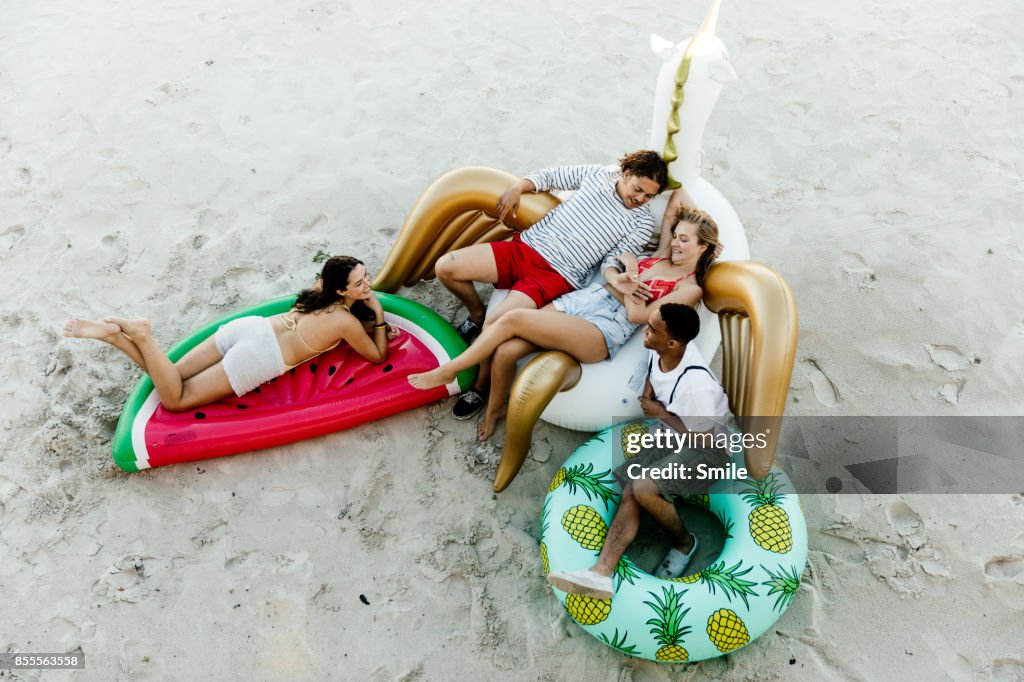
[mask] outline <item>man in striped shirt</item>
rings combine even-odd
[[[529,173],[501,196],[496,205],[499,219],[515,217],[522,193],[556,190],[576,190],[573,196],[555,208],[531,228],[507,241],[466,247],[442,256],[434,267],[439,280],[462,301],[470,314],[458,331],[469,344],[484,326],[485,306],[475,288],[474,282],[491,283],[510,292],[487,318],[487,325],[514,308],[539,308],[562,295],[585,285],[596,266],[608,267],[623,251],[640,255],[651,238],[655,222],[647,203],[665,188],[668,180],[666,163],[656,152],[643,150],[624,155],[617,166],[584,165],[550,168]],[[489,362],[482,363],[475,386],[461,397],[453,409],[454,417],[467,420],[483,408],[482,393],[489,381]]]

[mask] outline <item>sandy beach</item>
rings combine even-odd
[[[329,436],[255,453],[125,474],[110,461],[111,440],[121,407],[141,372],[109,347],[60,337],[66,318],[124,313],[148,317],[165,347],[212,318],[307,286],[318,251],[360,256],[377,269],[416,198],[437,176],[454,167],[484,164],[519,174],[560,163],[606,163],[647,144],[658,60],[648,45],[652,31],[676,42],[693,34],[708,8],[705,2],[396,3],[332,0],[295,3],[80,3],[54,0],[0,6],[0,334],[3,338],[0,473],[0,652],[85,652],[85,671],[0,671],[0,680],[455,680],[883,679],[1024,680],[1024,492],[986,495],[804,495],[810,540],[809,564],[792,605],[768,633],[734,654],[690,666],[666,666],[623,656],[584,633],[561,608],[544,579],[536,539],[543,496],[560,463],[589,435],[539,423],[524,471],[500,496],[490,492],[505,426],[485,445],[442,402]],[[786,413],[795,416],[1024,414],[1024,244],[1018,212],[1024,187],[1024,45],[1019,36],[1024,6],[1014,1],[777,3],[725,0],[717,27],[739,79],[726,85],[704,134],[704,176],[727,197],[743,221],[753,257],[783,274],[796,295],[802,328]],[[463,314],[452,294],[434,281],[404,292],[456,323]]]

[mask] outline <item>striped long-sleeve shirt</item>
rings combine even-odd
[[[538,252],[556,271],[577,288],[585,285],[593,269],[600,264],[602,269],[614,264],[616,256],[624,252],[631,252],[639,256],[652,236],[655,222],[649,206],[645,205],[632,209],[627,208],[616,192],[616,184],[621,172],[617,166],[577,165],[538,170],[525,175],[539,191],[562,190],[577,190],[574,195],[551,211],[537,223],[522,234],[522,241]]]

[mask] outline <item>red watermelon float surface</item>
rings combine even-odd
[[[128,397],[114,436],[113,459],[122,470],[131,471],[258,450],[334,432],[437,401],[460,392],[473,381],[475,370],[461,373],[455,382],[425,392],[414,388],[406,381],[409,374],[432,370],[467,348],[455,330],[434,312],[420,304],[394,295],[378,293],[387,322],[402,332],[388,344],[388,360],[380,364],[369,363],[345,344],[302,364],[245,395],[230,398],[185,412],[169,412],[160,404],[149,377],[144,375]],[[220,326],[237,317],[252,315],[272,316],[290,310],[296,298],[291,296],[269,301],[217,320],[192,333],[168,351],[172,362],[215,333]]]

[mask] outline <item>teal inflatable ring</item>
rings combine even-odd
[[[644,572],[624,555],[613,574],[614,596],[608,601],[553,590],[571,617],[590,634],[624,654],[661,662],[699,661],[735,651],[759,637],[782,615],[797,591],[807,558],[807,530],[797,495],[787,475],[775,467],[762,481],[716,482],[705,495],[692,495],[685,501],[705,507],[720,518],[727,535],[722,552],[712,564],[695,574],[666,581]],[[642,423],[612,426],[581,445],[557,472],[544,502],[541,519],[540,552],[545,575],[552,570],[573,571],[591,567],[595,561],[618,505],[621,491],[610,472],[623,461],[623,430],[647,429]],[[735,460],[742,467],[742,453]]]

